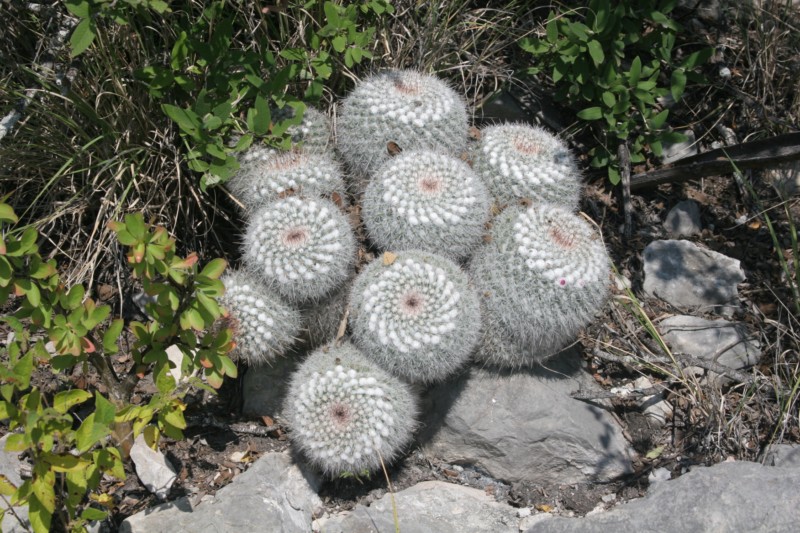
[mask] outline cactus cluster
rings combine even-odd
[[[490,213],[490,200],[486,187],[465,162],[452,156],[427,150],[405,152],[386,162],[369,182],[362,203],[362,214],[368,235],[375,245],[384,250],[400,250],[415,249],[440,253],[456,260],[468,257],[480,244]]]
[[[292,377],[284,406],[284,414],[291,423],[291,440],[310,461],[332,477],[346,472],[358,474],[380,468],[381,460],[388,462],[395,458],[412,437],[417,413],[416,398],[409,386],[366,359],[363,354],[349,343],[320,348],[309,355]]]
[[[415,391],[454,375],[472,359],[479,363],[512,368],[536,364],[570,343],[601,307],[608,295],[609,261],[595,230],[576,214],[581,187],[576,163],[565,144],[543,130],[519,124],[486,127],[474,147],[467,147],[467,112],[463,101],[448,85],[432,76],[405,70],[376,74],[358,85],[339,107],[335,152],[311,139],[326,137],[327,126],[302,126],[294,142],[302,143],[287,154],[277,154],[256,146],[242,157],[242,170],[229,184],[248,209],[242,256],[246,272],[230,279],[226,305],[237,327],[241,358],[251,363],[268,362],[297,336],[305,341],[293,351],[306,357],[291,380],[283,410],[293,443],[311,463],[331,476],[371,471],[400,454],[414,434],[416,410]]]
[[[501,204],[510,204],[522,199],[563,205],[571,209],[577,209],[581,191],[580,176],[575,158],[565,143],[544,129],[521,124],[503,124],[485,128],[481,133],[480,141],[474,152],[474,169],[485,181],[496,201]]]

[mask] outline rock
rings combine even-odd
[[[768,466],[773,466],[785,468],[796,468],[800,467],[800,446],[791,444],[778,444],[770,447],[765,455],[763,463]]]
[[[664,339],[674,352],[686,353],[705,360],[710,360],[736,370],[742,369],[756,364],[760,356],[760,343],[753,339],[744,326],[724,319],[711,320],[685,315],[677,315],[662,320],[657,324]],[[719,377],[711,372],[712,381]]]
[[[283,357],[278,357],[271,364],[248,368],[243,378],[243,405],[242,410],[245,415],[258,417],[266,415],[276,417],[280,413],[290,375],[296,368],[299,362],[299,356],[293,353]]]
[[[136,472],[140,480],[147,489],[161,500],[165,500],[172,486],[177,478],[177,474],[173,466],[160,451],[153,450],[146,444],[144,436],[140,434],[135,440],[130,452],[130,457],[135,466]]]
[[[580,355],[574,349],[548,361],[545,368],[504,371],[482,368],[473,368],[446,382],[430,387],[424,396],[421,411],[425,413],[419,439],[426,453],[449,463],[472,465],[487,472],[489,476],[509,483],[528,482],[544,485],[579,483],[590,480],[606,481],[631,471],[629,447],[614,419],[605,411],[595,406],[573,399],[569,394],[579,388],[592,389],[599,386],[580,367]]]
[[[644,498],[620,505],[607,512],[584,518],[565,518],[557,517],[537,523],[527,533],[609,533],[639,533],[643,531],[657,531],[667,533],[679,533],[699,531],[732,532],[766,532],[777,533],[797,531],[800,520],[800,493],[796,490],[800,481],[800,469],[783,469],[746,462],[726,462],[710,467],[698,467],[677,479],[658,483]]]
[[[763,176],[764,180],[772,185],[781,196],[782,198],[787,199],[800,193],[800,162],[795,161],[785,163],[764,171]]]
[[[322,503],[317,494],[321,481],[315,474],[299,470],[287,453],[269,453],[258,460],[245,472],[236,477],[231,484],[219,490],[212,501],[202,503],[193,509],[186,500],[169,503],[141,512],[126,519],[119,528],[122,533],[171,533],[175,531],[214,531],[220,533],[239,533],[243,531],[272,531],[306,533],[311,531],[312,515],[321,509]]]
[[[700,210],[697,202],[690,200],[684,200],[675,205],[669,212],[664,223],[664,227],[669,234],[674,237],[695,235],[701,232]]]
[[[9,511],[4,499],[0,497],[0,509],[5,510],[5,514],[0,522],[0,531],[8,533],[18,533],[31,531],[31,526],[28,520],[28,509],[27,505],[14,507],[13,512]],[[0,471],[14,486],[18,488],[22,482],[20,471],[23,462],[19,459],[19,454],[5,451],[6,442],[9,435],[5,435],[0,440]]]
[[[691,129],[678,132],[686,135],[686,140],[675,143],[665,143],[663,147],[662,163],[666,165],[687,157],[689,157],[697,154],[698,152],[695,135]]]
[[[509,505],[496,502],[483,491],[440,481],[426,481],[394,494],[400,531],[404,533],[473,533],[496,532],[518,533],[519,529],[519,520],[516,515],[516,510]],[[391,494],[386,494],[368,507],[359,504],[350,512],[323,517],[314,523],[315,530],[327,533],[358,533],[395,531]]]
[[[724,313],[731,313],[734,306],[738,304],[738,293],[737,284],[745,280],[739,261],[684,240],[658,240],[650,243],[644,250],[644,290],[648,295],[660,298],[678,307],[698,307]]]
[[[638,406],[644,413],[649,418],[660,426],[665,424],[667,420],[672,414],[673,409],[670,403],[665,400],[663,392],[648,396],[643,396],[635,400]],[[645,376],[640,376],[628,387],[634,389],[645,390],[653,387],[653,383]]]

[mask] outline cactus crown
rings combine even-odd
[[[320,299],[345,281],[350,275],[356,248],[355,239],[345,217],[332,202],[322,199],[301,198],[292,196],[267,204],[252,215],[245,238],[244,259],[249,268],[260,276],[281,295],[291,302],[296,303]]]
[[[516,247],[516,251],[523,260],[528,269],[535,271],[545,279],[562,288],[583,288],[586,284],[595,283],[608,277],[609,266],[607,253],[597,233],[584,221],[562,207],[545,205],[537,209],[528,209],[519,214],[513,224],[511,236]]]
[[[247,272],[239,271],[230,271],[223,276],[222,280],[226,288],[222,301],[229,314],[225,322],[234,330],[236,345],[233,355],[245,361],[250,365],[258,365],[269,362],[286,351],[294,341],[301,327],[301,316],[299,311],[288,305]]]
[[[465,149],[468,125],[466,107],[462,99],[442,81],[432,76],[409,70],[400,70],[382,73],[369,78],[357,86],[344,101],[337,126],[338,146],[342,154],[355,169],[370,177],[389,157],[386,143],[395,142],[404,150],[419,148],[438,149],[457,154]]]
[[[379,259],[370,264],[356,279],[351,295],[351,309],[350,320],[355,341],[369,357],[388,370],[411,381],[430,382],[442,379],[453,372],[465,362],[477,340],[480,327],[480,314],[477,297],[467,283],[466,275],[451,261],[431,253],[416,251],[402,252],[389,266]]]
[[[435,252],[457,259],[467,257],[479,244],[489,215],[489,197],[486,188],[467,164],[451,156],[430,151],[407,151],[393,158],[381,167],[368,186],[362,203],[364,222],[370,237],[380,248],[394,250],[417,249]]]
[[[328,474],[334,476],[347,472],[373,471],[380,467],[380,457],[389,462],[410,439],[415,423],[416,409],[414,397],[409,387],[370,362],[350,343],[338,347],[328,346],[312,353],[293,376],[285,406],[286,415],[292,429],[291,439],[306,455],[309,459]]]
[[[576,161],[569,148],[563,141],[541,128],[520,124],[505,124],[485,128],[481,134],[480,145],[475,156],[475,169],[484,179],[495,198],[503,204],[526,198],[537,202],[547,202],[563,205],[575,211],[580,195],[580,175]]]

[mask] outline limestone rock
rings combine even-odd
[[[148,490],[162,500],[166,499],[169,491],[178,477],[173,466],[160,451],[153,450],[146,444],[144,436],[140,434],[135,440],[130,452],[131,459],[134,464],[138,477]]]
[[[402,533],[474,533],[495,532],[517,533],[519,520],[516,515],[516,509],[496,501],[481,490],[439,481],[425,481],[395,494],[399,526]],[[323,517],[315,522],[315,531],[327,533],[348,533],[389,532],[395,530],[391,495],[387,494],[367,507],[359,504],[353,511],[336,515]]]
[[[245,531],[266,531],[308,533],[311,529],[312,514],[320,510],[322,503],[317,494],[321,482],[314,474],[300,470],[286,453],[271,453],[262,457],[229,485],[219,490],[212,501],[202,503],[193,509],[186,501],[165,504],[139,513],[128,518],[121,524],[120,531],[124,533],[171,533],[177,531],[212,531],[220,533],[239,533]]]
[[[0,471],[15,487],[19,487],[22,482],[20,475],[20,469],[22,462],[19,458],[19,454],[5,451],[6,441],[9,435],[5,435],[0,440]],[[28,520],[28,506],[13,507],[13,513],[7,510],[0,524],[0,531],[11,533],[18,533],[25,532],[30,530],[30,523]],[[0,498],[0,509],[8,509],[4,500]]]
[[[721,254],[698,246],[691,242],[683,240],[658,240],[650,243],[644,250],[644,291],[649,295],[660,298],[678,307],[695,307],[708,308],[725,313],[730,311],[738,302],[738,293],[737,284],[744,281],[745,277],[738,261]]]
[[[474,367],[453,379],[430,388],[424,397],[422,411],[426,413],[419,439],[426,453],[449,463],[473,465],[487,472],[491,477],[511,483],[524,482],[550,485],[609,480],[631,471],[629,447],[614,419],[605,411],[595,406],[573,399],[569,394],[579,388],[588,389],[598,385],[581,369],[579,355],[573,350],[549,360],[545,367],[514,371],[503,371]]]
[[[728,462],[709,467],[697,467],[690,472],[674,480],[658,483],[644,498],[620,505],[607,512],[583,518],[553,518],[539,522],[526,533],[609,533],[639,533],[645,531],[657,531],[667,533],[682,533],[695,531],[788,533],[796,531],[800,520],[800,492],[796,491],[800,480],[800,468],[783,469],[746,462]]]
[[[686,140],[674,143],[665,143],[663,148],[662,161],[664,165],[669,164],[684,158],[696,155],[698,151],[695,134],[691,129],[678,132],[686,135]]]
[[[698,234],[701,232],[700,210],[697,202],[690,200],[684,200],[675,205],[669,212],[664,223],[666,231],[672,236],[677,237],[682,235],[687,236]]]
[[[243,378],[243,406],[242,410],[245,415],[258,417],[266,415],[273,417],[279,414],[286,391],[290,375],[296,368],[300,358],[295,354],[289,354],[288,356],[276,358],[271,364],[248,368]]]
[[[665,319],[659,322],[658,326],[665,340],[673,351],[689,354],[702,359],[711,360],[716,356],[715,362],[733,369],[739,370],[756,364],[761,352],[759,343],[752,339],[745,326],[723,319],[710,320],[686,315],[677,315]]]

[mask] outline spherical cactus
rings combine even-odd
[[[609,258],[598,234],[585,220],[564,207],[541,203],[527,209],[509,208],[497,220],[492,231],[492,241],[474,255],[470,268],[471,275],[485,306],[488,319],[497,321],[510,332],[517,345],[533,359],[530,364],[556,353],[574,340],[580,329],[588,324],[607,300],[610,270]],[[508,366],[517,366],[518,361],[508,361],[487,349],[480,349],[476,356],[490,362]]]
[[[252,214],[246,233],[243,257],[248,268],[288,301],[299,305],[310,300],[320,300],[351,277],[356,248],[355,238],[347,219],[332,201],[291,196],[265,205]]]
[[[290,126],[287,130],[291,138],[293,148],[300,148],[305,152],[323,153],[331,151],[333,147],[331,123],[327,115],[312,107],[306,106],[300,124]],[[280,109],[272,110],[273,121],[277,122],[294,118],[297,111],[292,107],[287,105]]]
[[[349,342],[337,347],[329,345],[311,353],[292,376],[284,406],[284,414],[290,428],[290,440],[314,465],[332,477],[347,473],[360,474],[365,471],[374,471],[380,468],[382,460],[388,463],[398,456],[411,438],[416,425],[417,401],[410,387],[397,378],[380,369]]]
[[[387,370],[412,382],[429,383],[441,380],[455,372],[469,357],[478,340],[481,322],[477,293],[469,286],[466,274],[453,262],[435,254],[419,251],[404,251],[397,255],[387,254],[369,264],[356,278],[351,292],[349,321],[355,342],[367,356]]]
[[[581,190],[580,175],[575,158],[567,145],[555,136],[540,128],[521,124],[505,124],[485,128],[481,133],[479,144],[474,154],[474,170],[484,181],[497,202],[503,204],[513,203],[521,199],[529,199],[535,202],[553,203],[564,206],[573,211],[577,210]]]
[[[394,142],[403,150],[428,148],[458,155],[467,147],[468,121],[466,106],[461,97],[441,80],[432,76],[409,70],[400,70],[377,74],[360,83],[343,102],[337,121],[337,147],[352,168],[369,178],[389,157],[387,145]]]
[[[229,314],[222,323],[232,328],[236,347],[231,355],[252,365],[258,365],[272,361],[275,357],[283,354],[294,342],[301,328],[301,316],[298,310],[287,304],[250,274],[243,271],[229,271],[221,279],[226,289],[220,301]]]
[[[455,260],[466,258],[480,244],[490,212],[490,199],[485,186],[468,165],[455,157],[430,151],[406,151],[388,161],[380,168],[367,187],[362,204],[362,216],[370,239],[381,249],[396,250],[416,249],[439,253]]]
[[[340,167],[329,153],[295,152],[267,153],[263,148],[259,147],[254,150],[258,155],[242,162],[241,168],[228,182],[228,188],[245,206],[251,212],[266,203],[277,199],[289,190],[307,196],[333,197],[336,193],[342,199],[346,191]]]

